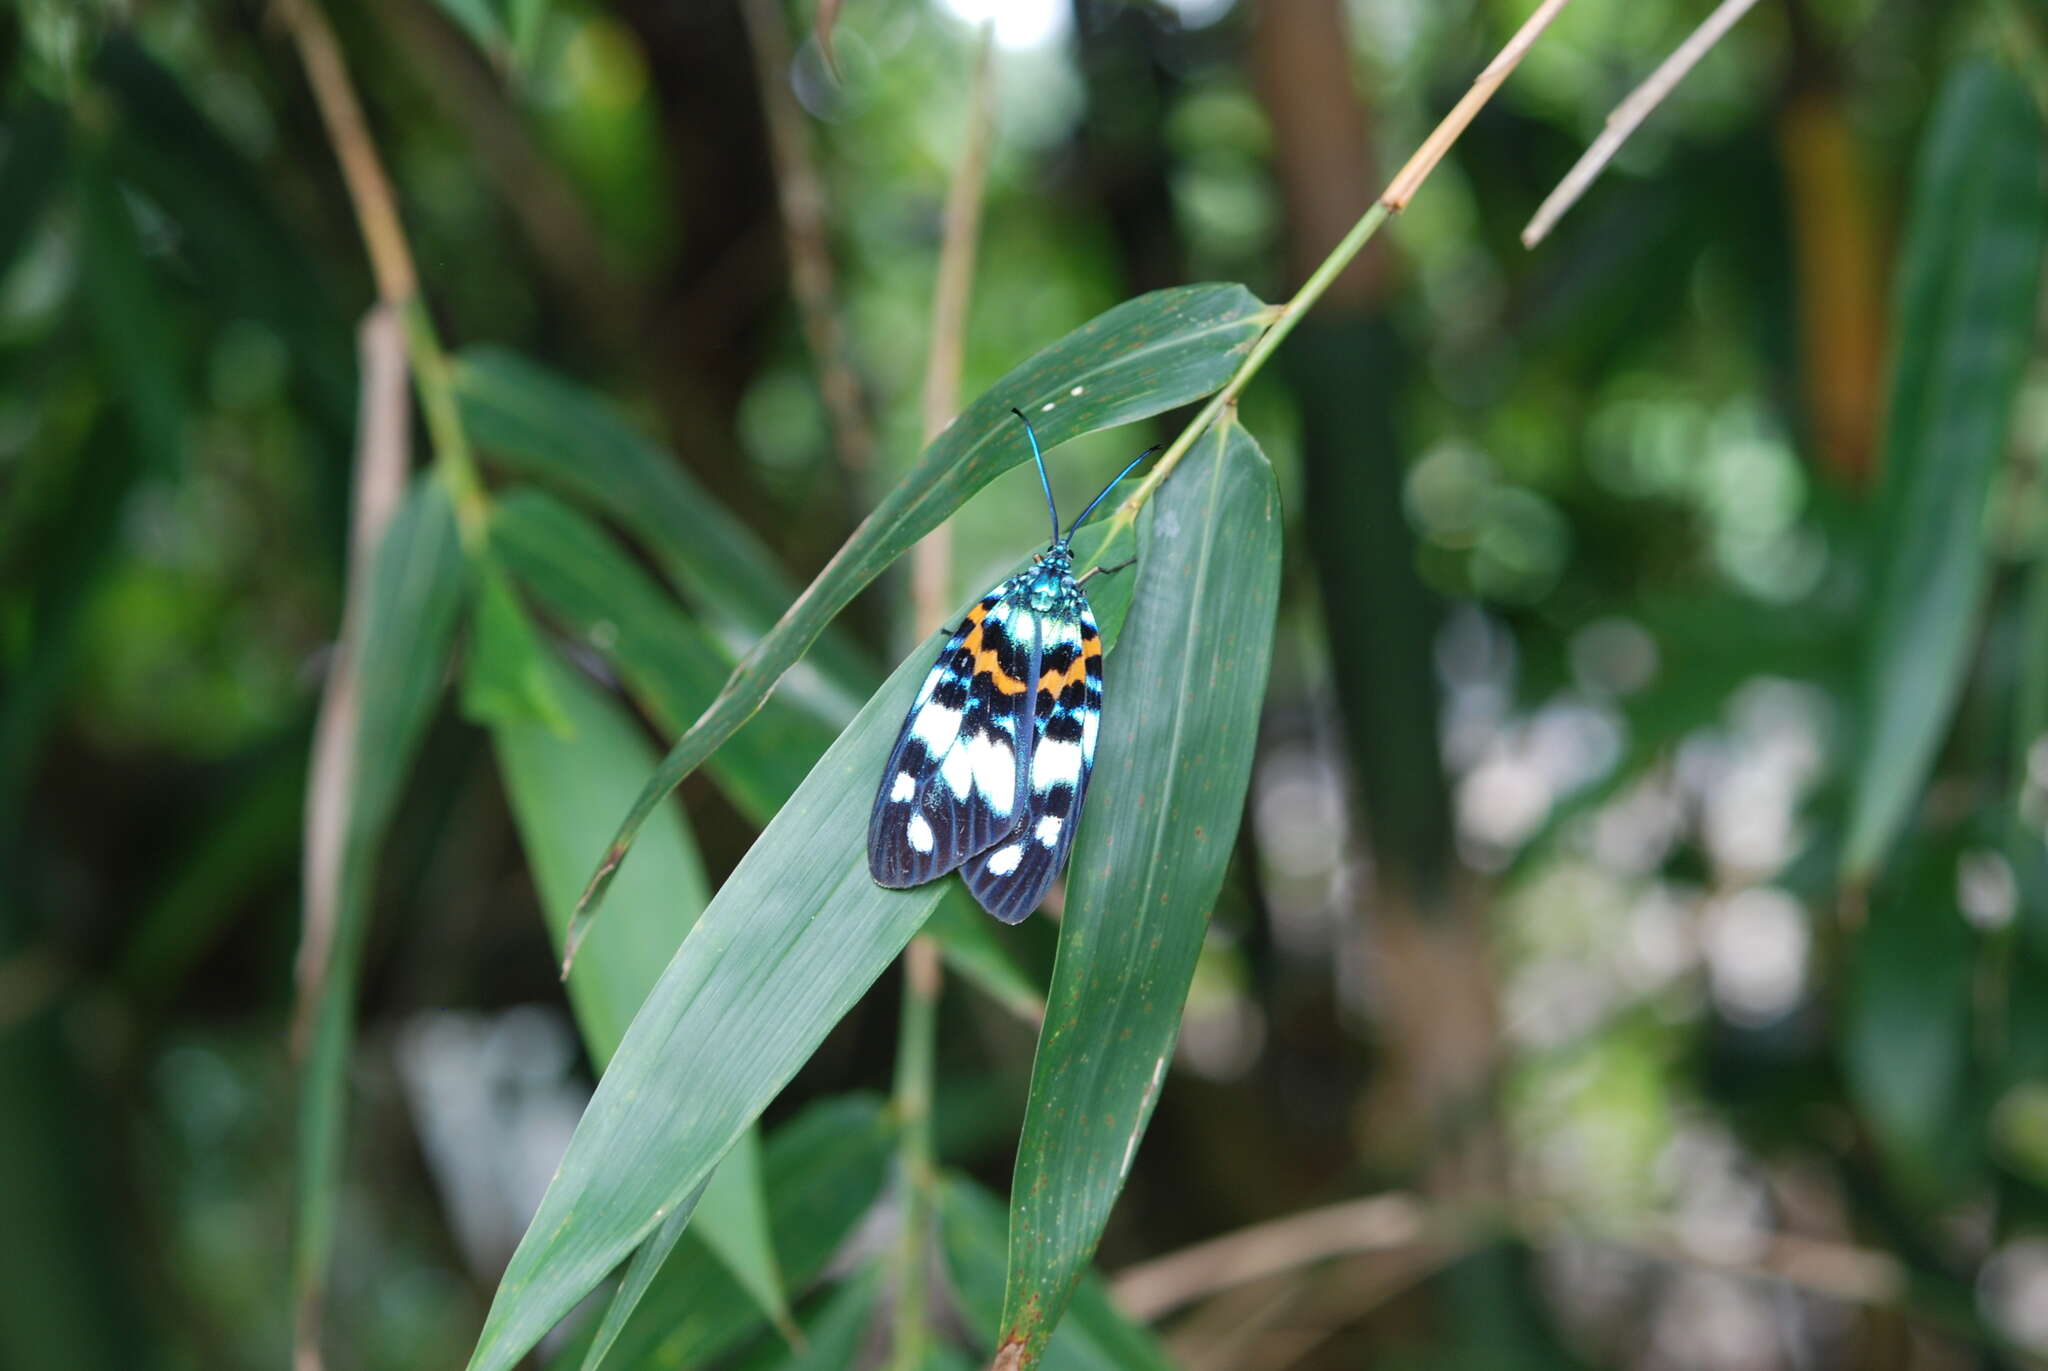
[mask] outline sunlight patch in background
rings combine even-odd
[[[966,22],[978,25],[993,18],[996,44],[1007,49],[1028,49],[1044,47],[1063,38],[1071,27],[1071,12],[1066,0],[941,0],[942,7]]]

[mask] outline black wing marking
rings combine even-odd
[[[1022,818],[1004,841],[966,862],[962,873],[972,893],[988,912],[1005,923],[1018,923],[1036,909],[1068,859],[1092,767],[1102,699],[1102,648],[1095,621],[1084,594],[1074,586],[1075,611],[1071,617],[1042,616],[1041,627],[1044,644],[1038,672],[1028,790]]]
[[[1038,675],[1039,649],[1036,622],[1021,594],[1024,578],[1012,578],[975,605],[939,657],[911,709],[883,775],[870,821],[869,850],[871,875],[882,886],[902,888],[921,884],[953,869],[1015,828],[1022,803],[1032,730],[1033,696],[1028,684]]]

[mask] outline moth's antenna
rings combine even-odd
[[[1066,537],[1071,538],[1073,534],[1095,509],[1129,473],[1164,446],[1160,444],[1147,449],[1122,470],[1089,504],[1067,530]]]
[[[1047,503],[1052,526],[1053,542],[1060,542],[1060,528],[1057,512],[1040,446],[1033,427],[1021,410],[1012,407],[1011,412],[1023,423],[1030,441]]]

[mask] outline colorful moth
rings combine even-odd
[[[1030,568],[1002,582],[973,606],[938,656],[911,707],[885,769],[871,816],[868,850],[873,880],[889,889],[916,886],[960,868],[970,890],[990,915],[1013,925],[1032,913],[1067,860],[1091,772],[1103,694],[1101,641],[1081,583],[1104,568],[1072,576],[1070,539],[1111,490],[1156,448],[1138,456],[1062,534],[1040,446],[1027,418],[1014,408],[1027,433],[1052,519],[1052,542]]]

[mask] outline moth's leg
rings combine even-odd
[[[1135,564],[1137,558],[1134,556],[1122,562],[1108,567],[1098,565],[1078,578],[1076,584],[1081,584],[1097,574],[1110,575],[1121,571]]]

